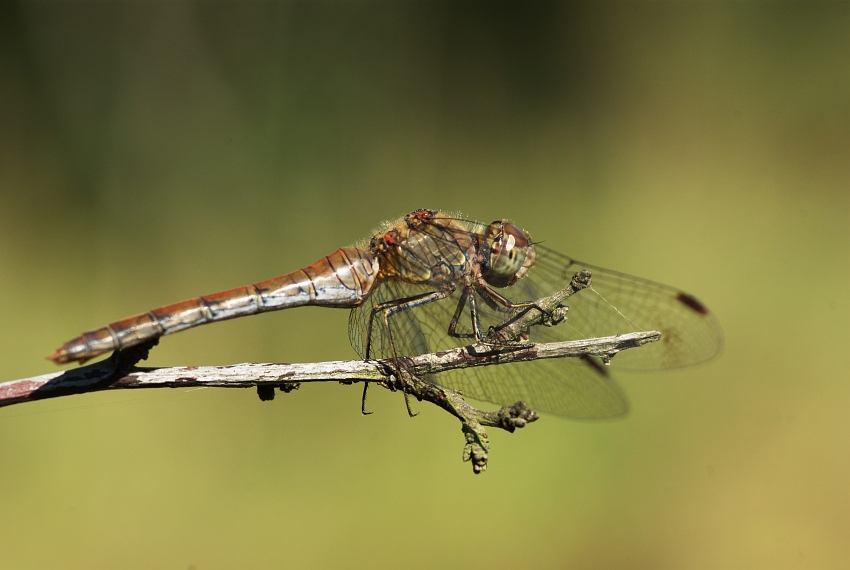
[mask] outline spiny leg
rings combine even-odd
[[[467,303],[470,292],[469,288],[464,288],[458,301],[455,312],[449,324],[448,334],[456,338],[473,338],[475,335],[468,333],[458,333],[456,330],[457,325],[462,314],[463,310]]]
[[[449,326],[448,334],[456,338],[474,338],[476,343],[500,349],[515,347],[515,343],[492,342],[485,340],[481,332],[480,317],[476,301],[476,292],[481,293],[481,300],[495,310],[500,305],[509,309],[527,309],[536,308],[546,315],[552,317],[552,313],[540,307],[534,302],[514,303],[489,287],[485,282],[481,281],[465,288]],[[456,329],[465,304],[469,304],[472,333],[459,333]],[[498,330],[508,325],[518,315],[514,315],[503,323],[493,327]]]
[[[476,283],[476,290],[483,294],[482,298],[488,302],[488,304],[496,303],[510,309],[526,309],[493,328],[498,331],[507,326],[516,318],[525,313],[532,308],[536,309],[555,323],[560,322],[563,317],[559,319],[554,312],[540,306],[535,302],[514,303],[493,289],[485,282],[482,280]]]
[[[477,344],[493,347],[497,350],[504,350],[512,348],[517,348],[519,345],[490,342],[485,340],[481,333],[480,316],[478,311],[474,288],[471,285],[464,290],[448,329],[448,334],[456,338],[474,338]],[[458,322],[464,306],[468,302],[473,333],[458,333],[456,329]],[[485,302],[492,307],[493,302],[486,297],[481,297]],[[513,305],[516,307],[535,306],[531,303]]]
[[[416,301],[421,299],[430,297],[434,293],[426,293],[426,294],[399,300],[389,301],[372,307],[367,325],[366,342],[364,359],[368,361],[371,357],[372,335],[374,319],[377,312],[399,305],[401,303]],[[366,401],[369,382],[365,380],[364,387],[361,399],[361,411],[362,415],[368,415],[372,413],[366,410]],[[394,345],[391,344],[394,361],[395,357]],[[406,403],[409,411],[409,405],[406,399]]]
[[[474,338],[476,342],[482,342],[482,338],[480,330],[480,320],[477,308],[474,289],[469,285],[464,290],[460,298],[455,312],[448,328],[448,334],[456,338]],[[473,333],[458,333],[456,328],[464,307],[467,303],[469,306]]]
[[[445,298],[451,294],[453,289],[442,291],[437,291],[402,299],[394,300],[379,304],[371,309],[367,329],[366,350],[365,359],[371,358],[372,326],[376,313],[381,312],[396,376],[404,394],[407,411],[411,418],[415,416],[410,407],[409,399],[396,350],[389,319],[397,313],[407,310]],[[365,402],[368,382],[365,382],[361,410],[365,414],[369,414],[365,410]]]
[[[505,350],[516,346],[512,344],[496,343],[485,340],[481,333],[480,317],[475,296],[475,290],[471,285],[465,289],[464,293],[459,302],[452,320],[449,325],[448,334],[456,338],[474,338],[477,344],[487,346],[493,347],[497,350]],[[470,316],[473,333],[458,333],[456,329],[459,319],[466,301],[468,302],[470,311]],[[491,308],[493,301],[486,297],[481,297]],[[534,306],[529,302],[528,304],[516,305],[521,308],[523,305]]]
[[[399,361],[392,334],[391,326],[389,321],[390,317],[401,311],[406,310],[444,298],[450,294],[450,290],[441,292],[434,292],[405,300],[401,300],[384,304],[389,306],[382,308],[383,319],[388,342],[391,350],[397,378],[401,386],[404,395],[406,408],[410,417],[414,417],[419,414],[414,414],[411,408],[408,394],[406,390],[406,380],[403,374]]]
[[[507,308],[514,309],[537,307],[541,312],[549,314],[549,312],[539,307],[533,302],[514,303],[490,287],[487,283],[481,280],[476,283],[475,289],[479,292],[488,297],[497,303]]]
[[[362,393],[361,404],[361,415],[369,415],[373,412],[366,410],[366,406],[367,392],[369,384],[369,381],[364,381],[364,388]]]

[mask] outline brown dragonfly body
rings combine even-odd
[[[368,248],[342,248],[307,267],[269,280],[169,305],[117,321],[68,341],[48,358],[58,364],[74,361],[82,362],[110,351],[125,349],[151,339],[208,323],[264,312],[309,305],[340,308],[356,308],[371,294],[378,280],[398,280],[433,286],[439,293],[450,291],[470,273],[483,235],[470,232],[464,221],[456,220],[438,212],[420,210],[387,227],[372,239]],[[482,224],[479,231],[489,227]]]
[[[263,312],[308,305],[335,307],[353,307],[368,294],[377,276],[378,268],[375,261],[368,253],[356,248],[343,248],[311,265],[291,273],[265,281],[169,305],[141,314],[123,319],[82,335],[66,343],[47,358],[59,364],[75,361],[83,362],[91,358],[112,351],[127,348],[148,340],[204,324]]]

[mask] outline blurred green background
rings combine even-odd
[[[92,3],[3,3],[0,21],[0,381],[54,371],[43,356],[78,333],[157,306],[283,274],[368,235],[378,223],[421,207],[456,210],[484,222],[507,216],[548,245],[588,261],[675,285],[694,293],[716,312],[726,330],[726,353],[710,365],[669,374],[619,375],[633,410],[622,422],[578,423],[548,417],[514,434],[492,432],[490,469],[476,478],[462,461],[459,422],[429,404],[415,404],[421,415],[409,420],[400,395],[373,389],[369,417],[360,416],[360,387],[316,384],[263,404],[252,390],[148,391],[83,395],[0,409],[0,567],[113,569],[350,568],[837,568],[850,566],[850,301],[850,4],[690,3]],[[313,361],[352,358],[344,310],[302,309],[221,323],[166,338],[151,356],[150,365],[224,364],[247,361]]]

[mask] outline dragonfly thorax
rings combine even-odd
[[[482,276],[487,283],[496,287],[507,287],[524,277],[535,261],[536,253],[531,243],[530,236],[515,225],[504,221],[495,221],[488,226],[487,237],[483,245]]]

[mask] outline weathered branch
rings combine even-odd
[[[150,368],[134,366],[138,360],[145,357],[150,345],[116,353],[109,359],[75,369],[7,382],[0,384],[0,407],[36,400],[110,389],[206,387],[257,388],[268,397],[268,391],[277,387],[286,392],[305,382],[339,381],[344,383],[370,382],[392,389],[398,389],[400,385],[395,376],[393,362],[386,360],[357,360],[299,364],[264,364],[248,363],[225,366]],[[410,376],[404,379],[404,391],[410,396],[433,403],[461,419],[467,441],[463,459],[472,461],[475,472],[485,470],[488,447],[483,427],[496,427],[510,431],[537,419],[537,414],[520,402],[495,412],[482,411],[469,405],[458,392],[420,379],[424,374],[435,374],[453,369],[555,358],[590,356],[607,356],[660,339],[660,332],[650,331],[599,338],[540,344],[521,344],[497,350],[487,345],[472,345],[446,351],[403,358],[403,370]]]
[[[388,360],[354,360],[296,364],[247,363],[223,366],[155,368],[130,366],[125,369],[116,365],[116,357],[101,362],[64,371],[0,383],[0,407],[42,399],[109,389],[207,387],[243,388],[264,386],[281,387],[298,383],[336,381],[348,383],[366,381],[396,387],[392,362]],[[473,345],[435,353],[402,358],[406,369],[412,376],[438,373],[454,369],[554,358],[609,355],[658,340],[661,333],[650,331],[598,338],[550,343],[519,345],[506,349],[495,350],[488,346]]]

